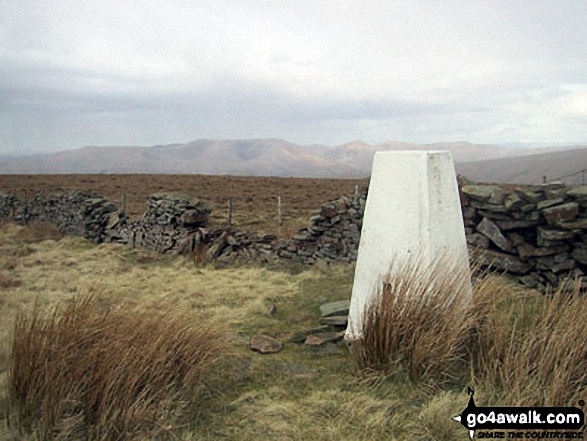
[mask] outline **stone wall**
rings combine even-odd
[[[49,194],[39,193],[30,201],[22,202],[12,195],[4,193],[0,194],[0,214],[5,218],[10,218],[21,224],[25,224],[41,222],[47,222],[55,224],[65,233],[84,237],[95,243],[104,242],[104,231],[108,223],[111,213],[116,212],[116,206],[97,194],[78,191]]]
[[[148,209],[138,221],[130,222],[117,212],[112,213],[103,233],[104,242],[127,243],[133,246],[143,247],[154,250],[160,253],[166,253],[177,251],[187,237],[206,227],[211,209],[201,201],[192,199],[188,196],[177,193],[154,194],[149,200]]]
[[[564,279],[584,277],[587,272],[587,186],[568,188],[560,184],[553,184],[544,186],[516,187],[481,185],[465,185],[461,187],[462,205],[468,243],[472,254],[484,264],[517,275],[526,286],[544,289],[545,285],[556,285]]]
[[[206,227],[210,210],[205,204],[180,194],[159,194],[152,197],[146,212],[137,222],[131,222],[111,203],[96,194],[80,192],[45,195],[41,193],[28,202],[22,202],[12,195],[0,193],[0,217],[24,224],[42,221],[56,223],[65,233],[80,235],[96,243],[113,242],[145,247],[161,253],[177,252],[196,255],[202,260],[228,264],[239,261],[266,261],[289,260],[311,265],[319,261],[334,262],[351,262],[356,260],[366,198],[365,190],[353,196],[345,196],[323,205],[310,220],[310,224],[287,241],[271,235],[260,235],[228,227],[211,230]],[[519,278],[527,286],[542,289],[568,278],[582,278],[587,283],[587,186],[568,188],[562,185],[526,186],[522,187],[466,184],[461,185],[461,200],[468,244],[472,255],[483,265],[507,272]]]

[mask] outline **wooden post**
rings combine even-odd
[[[282,225],[283,225],[282,212],[282,202],[280,194],[277,199],[278,217],[278,224],[280,233],[281,233]]]
[[[120,215],[124,215],[126,214],[127,202],[127,194],[125,193],[122,194],[121,205]]]
[[[228,226],[231,226],[232,224],[232,215],[233,205],[232,198],[230,198],[229,200],[228,198],[228,203],[227,207],[228,211],[227,216],[227,220]]]

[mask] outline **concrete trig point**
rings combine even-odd
[[[441,258],[456,259],[457,268],[468,268],[468,254],[457,183],[451,151],[401,151],[397,152],[377,152],[374,157],[372,172],[366,204],[354,280],[346,339],[351,340],[358,338],[362,335],[363,314],[378,286],[389,272],[391,262],[400,263],[417,256],[422,264]]]

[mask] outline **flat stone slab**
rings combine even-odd
[[[501,188],[500,190],[499,187],[490,185],[467,185],[462,187],[461,191],[470,198],[482,202],[489,202],[493,198],[495,198],[496,193],[501,192]]]
[[[582,264],[587,265],[587,248],[575,248],[572,253],[572,257],[577,261]]]
[[[540,247],[536,248],[528,244],[520,244],[517,248],[519,254],[521,258],[536,257],[542,257],[552,255],[559,253],[564,252],[566,248],[565,246],[553,247]]]
[[[250,349],[254,351],[258,352],[262,354],[270,354],[279,352],[284,347],[279,341],[272,337],[266,335],[258,334],[251,337],[250,342]]]
[[[580,186],[567,190],[567,195],[574,197],[578,199],[587,199],[587,186]]]
[[[519,274],[526,274],[530,271],[531,267],[516,257],[508,254],[486,250],[479,253],[476,256],[477,261],[484,266],[491,266],[491,267]]]
[[[320,306],[320,311],[321,317],[340,316],[344,316],[348,315],[350,306],[350,300],[340,300],[342,301],[337,301],[324,304]]]
[[[321,333],[328,332],[330,326],[324,325],[308,330],[295,332],[289,339],[288,341],[294,343],[304,343],[308,335],[317,334]]]
[[[539,227],[537,230],[537,243],[541,246],[549,241],[558,241],[571,240],[576,234],[572,231],[560,231],[547,229]]]
[[[528,190],[520,188],[516,188],[515,191],[517,195],[521,198],[526,201],[534,204],[539,202],[542,200],[542,196],[540,193],[530,190]]]
[[[330,317],[324,317],[319,320],[319,323],[323,325],[338,326],[347,326],[348,320],[348,316],[332,316]]]
[[[578,216],[579,212],[579,205],[575,202],[571,202],[542,210],[542,212],[547,221],[551,225],[555,225],[558,223],[572,221]]]
[[[345,331],[341,331],[339,332],[328,332],[316,334],[308,335],[306,339],[305,344],[309,346],[319,346],[329,342],[336,342],[340,341],[344,337]]]
[[[563,204],[564,200],[561,198],[556,198],[554,199],[549,199],[542,201],[537,204],[537,208],[538,210],[542,210],[551,207]]]
[[[572,230],[577,229],[582,230],[587,229],[587,218],[583,218],[575,221],[569,222],[563,222],[558,225],[564,229],[568,229]]]

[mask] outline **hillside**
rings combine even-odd
[[[82,173],[115,173],[226,174],[246,176],[317,177],[342,178],[364,177],[369,174],[374,152],[412,149],[425,150],[447,149],[453,151],[456,161],[463,162],[500,158],[527,154],[528,150],[466,143],[415,144],[398,142],[388,142],[376,145],[355,141],[338,146],[310,145],[301,145],[274,139],[255,139],[251,140],[198,140],[190,143],[148,147],[86,147],[82,149],[24,157],[0,158],[0,174]]]
[[[544,175],[548,181],[570,176],[562,180],[569,184],[581,184],[583,178],[579,172],[587,169],[587,147],[566,150],[536,154],[519,157],[503,158],[483,161],[456,164],[457,172],[475,181],[484,182],[515,183],[532,184],[541,183]]]
[[[129,146],[89,147],[71,151],[15,157],[0,157],[0,174],[126,174],[130,173],[151,174],[196,174],[219,175],[331,178],[363,178],[370,174],[373,155],[377,151],[418,150],[451,150],[460,173],[474,180],[483,181],[531,183],[540,181],[544,175],[557,177],[573,173],[587,167],[586,149],[550,148],[522,148],[475,144],[463,142],[424,144],[400,142],[387,142],[375,145],[354,141],[337,146],[311,145],[300,145],[276,139],[253,139],[249,140],[199,140],[184,144],[159,145],[151,147]]]

